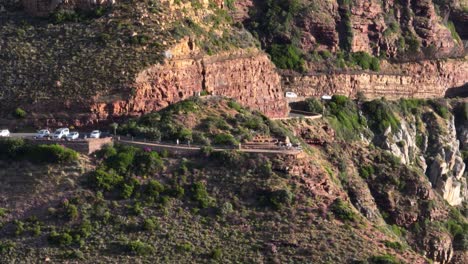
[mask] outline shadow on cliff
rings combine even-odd
[[[462,86],[450,88],[446,90],[445,97],[447,98],[464,97],[464,98],[468,97],[468,83],[467,83],[463,85]]]

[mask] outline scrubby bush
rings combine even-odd
[[[364,132],[366,125],[366,119],[359,114],[357,106],[354,102],[345,96],[339,95],[334,95],[331,101],[327,103],[327,113],[331,124],[335,130],[338,136],[347,140],[354,140],[359,139],[360,134]]]
[[[19,119],[25,118],[27,114],[26,111],[25,111],[21,108],[16,108],[14,112],[14,116]]]
[[[207,192],[205,184],[202,182],[197,182],[192,185],[192,199],[197,202],[200,207],[203,208],[208,208],[206,207],[212,206],[214,200],[213,198],[209,196],[208,192]]]
[[[359,168],[359,174],[362,178],[366,179],[373,175],[375,171],[374,172],[374,167],[371,165],[364,165]]]
[[[52,231],[48,237],[48,239],[49,243],[54,244],[60,246],[67,246],[73,243],[73,239],[72,235],[67,232],[59,233],[55,231]]]
[[[278,190],[272,191],[268,193],[268,198],[270,205],[274,207],[276,209],[281,209],[286,206],[288,206],[292,204],[294,198],[294,194],[288,189],[282,189]]]
[[[450,115],[450,111],[449,111],[447,103],[443,101],[430,100],[429,103],[437,114],[441,117],[445,119],[447,119]]]
[[[318,99],[314,98],[309,98],[305,100],[306,106],[306,111],[316,114],[322,114],[323,112],[323,104]]]
[[[356,215],[347,203],[344,202],[339,198],[335,200],[331,206],[331,210],[337,218],[343,221],[349,221],[353,222],[357,220],[357,216]]]
[[[157,219],[148,218],[144,220],[143,225],[143,229],[150,232],[156,230],[158,226],[156,220]]]
[[[282,44],[273,44],[268,51],[270,55],[272,60],[278,68],[295,70],[300,72],[304,71],[304,60],[302,57],[302,53],[300,49],[293,45],[289,44],[286,45]]]
[[[396,264],[400,263],[394,256],[386,254],[387,255],[373,256],[368,259],[369,263],[374,264]]]
[[[227,145],[234,146],[238,145],[238,141],[230,134],[224,133],[219,133],[221,134],[216,134],[213,138],[213,143],[216,145]]]
[[[38,163],[65,163],[78,160],[78,153],[73,150],[64,147],[60,145],[55,144],[51,145],[31,145],[27,144],[24,140],[20,139],[5,139],[0,141],[0,159],[6,160],[19,159],[23,159]]]
[[[109,191],[113,190],[114,188],[122,183],[124,179],[123,177],[113,172],[108,172],[104,170],[101,168],[102,169],[98,169],[90,174],[89,181],[90,185],[98,189],[102,190]]]
[[[134,240],[136,241],[130,241],[125,244],[125,249],[126,247],[127,251],[133,254],[141,256],[151,254],[153,251],[154,253],[154,247],[151,245],[146,243],[139,240]]]
[[[392,242],[394,241],[384,241],[384,243],[386,247],[394,249],[400,251],[404,249],[403,245],[400,243],[396,241]]]
[[[77,160],[78,158],[78,153],[75,151],[57,144],[51,145],[42,145],[32,146],[28,147],[24,154],[29,160],[34,162],[57,163],[65,163]]]
[[[392,131],[396,131],[399,128],[400,122],[394,113],[388,102],[381,100],[376,99],[376,100],[371,101],[364,103],[363,108],[368,117],[368,121],[371,128],[378,133],[383,134],[388,127],[391,127]]]
[[[137,174],[144,175],[150,175],[156,173],[160,171],[164,168],[164,164],[161,158],[157,152],[151,151],[140,151],[135,155],[134,164],[135,171]]]
[[[158,198],[160,194],[164,192],[165,190],[165,188],[163,184],[156,180],[150,180],[146,186],[145,191],[146,195],[147,195],[150,197]]]

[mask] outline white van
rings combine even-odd
[[[54,133],[52,137],[54,139],[61,139],[65,137],[70,133],[68,128],[60,128],[58,129],[54,132]]]
[[[292,92],[286,92],[285,95],[286,98],[297,98],[298,96],[296,93]]]

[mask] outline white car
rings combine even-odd
[[[298,96],[296,93],[292,92],[286,92],[285,97],[288,98],[297,98]]]
[[[89,137],[92,138],[100,138],[101,132],[99,130],[95,130],[91,132]]]
[[[69,134],[69,129],[67,128],[60,128],[56,130],[53,135],[53,139],[61,139],[65,137]]]
[[[10,133],[8,129],[3,129],[1,130],[0,131],[0,137],[9,137],[10,135]]]
[[[39,138],[45,138],[49,137],[51,133],[50,132],[49,130],[45,129],[37,131],[36,136],[34,137]]]
[[[70,132],[66,137],[67,140],[74,140],[79,138],[79,133],[77,132]]]

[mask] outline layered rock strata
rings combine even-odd
[[[422,61],[418,63],[405,63],[398,65],[399,69],[384,69],[379,73],[372,72],[340,73],[329,73],[305,75],[286,73],[283,74],[283,86],[286,91],[291,91],[296,92],[299,96],[310,97],[318,97],[324,95],[343,94],[354,98],[358,92],[362,92],[366,96],[370,98],[376,98],[385,97],[389,99],[406,98],[427,98],[444,97],[447,90],[452,87],[458,87],[468,83],[468,62],[464,59],[458,60],[450,60]]]
[[[171,104],[198,94],[205,91],[212,95],[234,98],[243,105],[252,109],[260,111],[269,117],[283,117],[287,115],[288,107],[282,92],[280,78],[267,55],[257,50],[230,52],[213,56],[198,56],[189,50],[195,50],[190,41],[184,42],[174,49],[166,53],[167,59],[164,64],[152,66],[138,74],[134,85],[133,96],[127,100],[118,100],[110,102],[97,102],[92,107],[92,111],[98,120],[107,119],[114,117],[134,115],[159,110]]]

